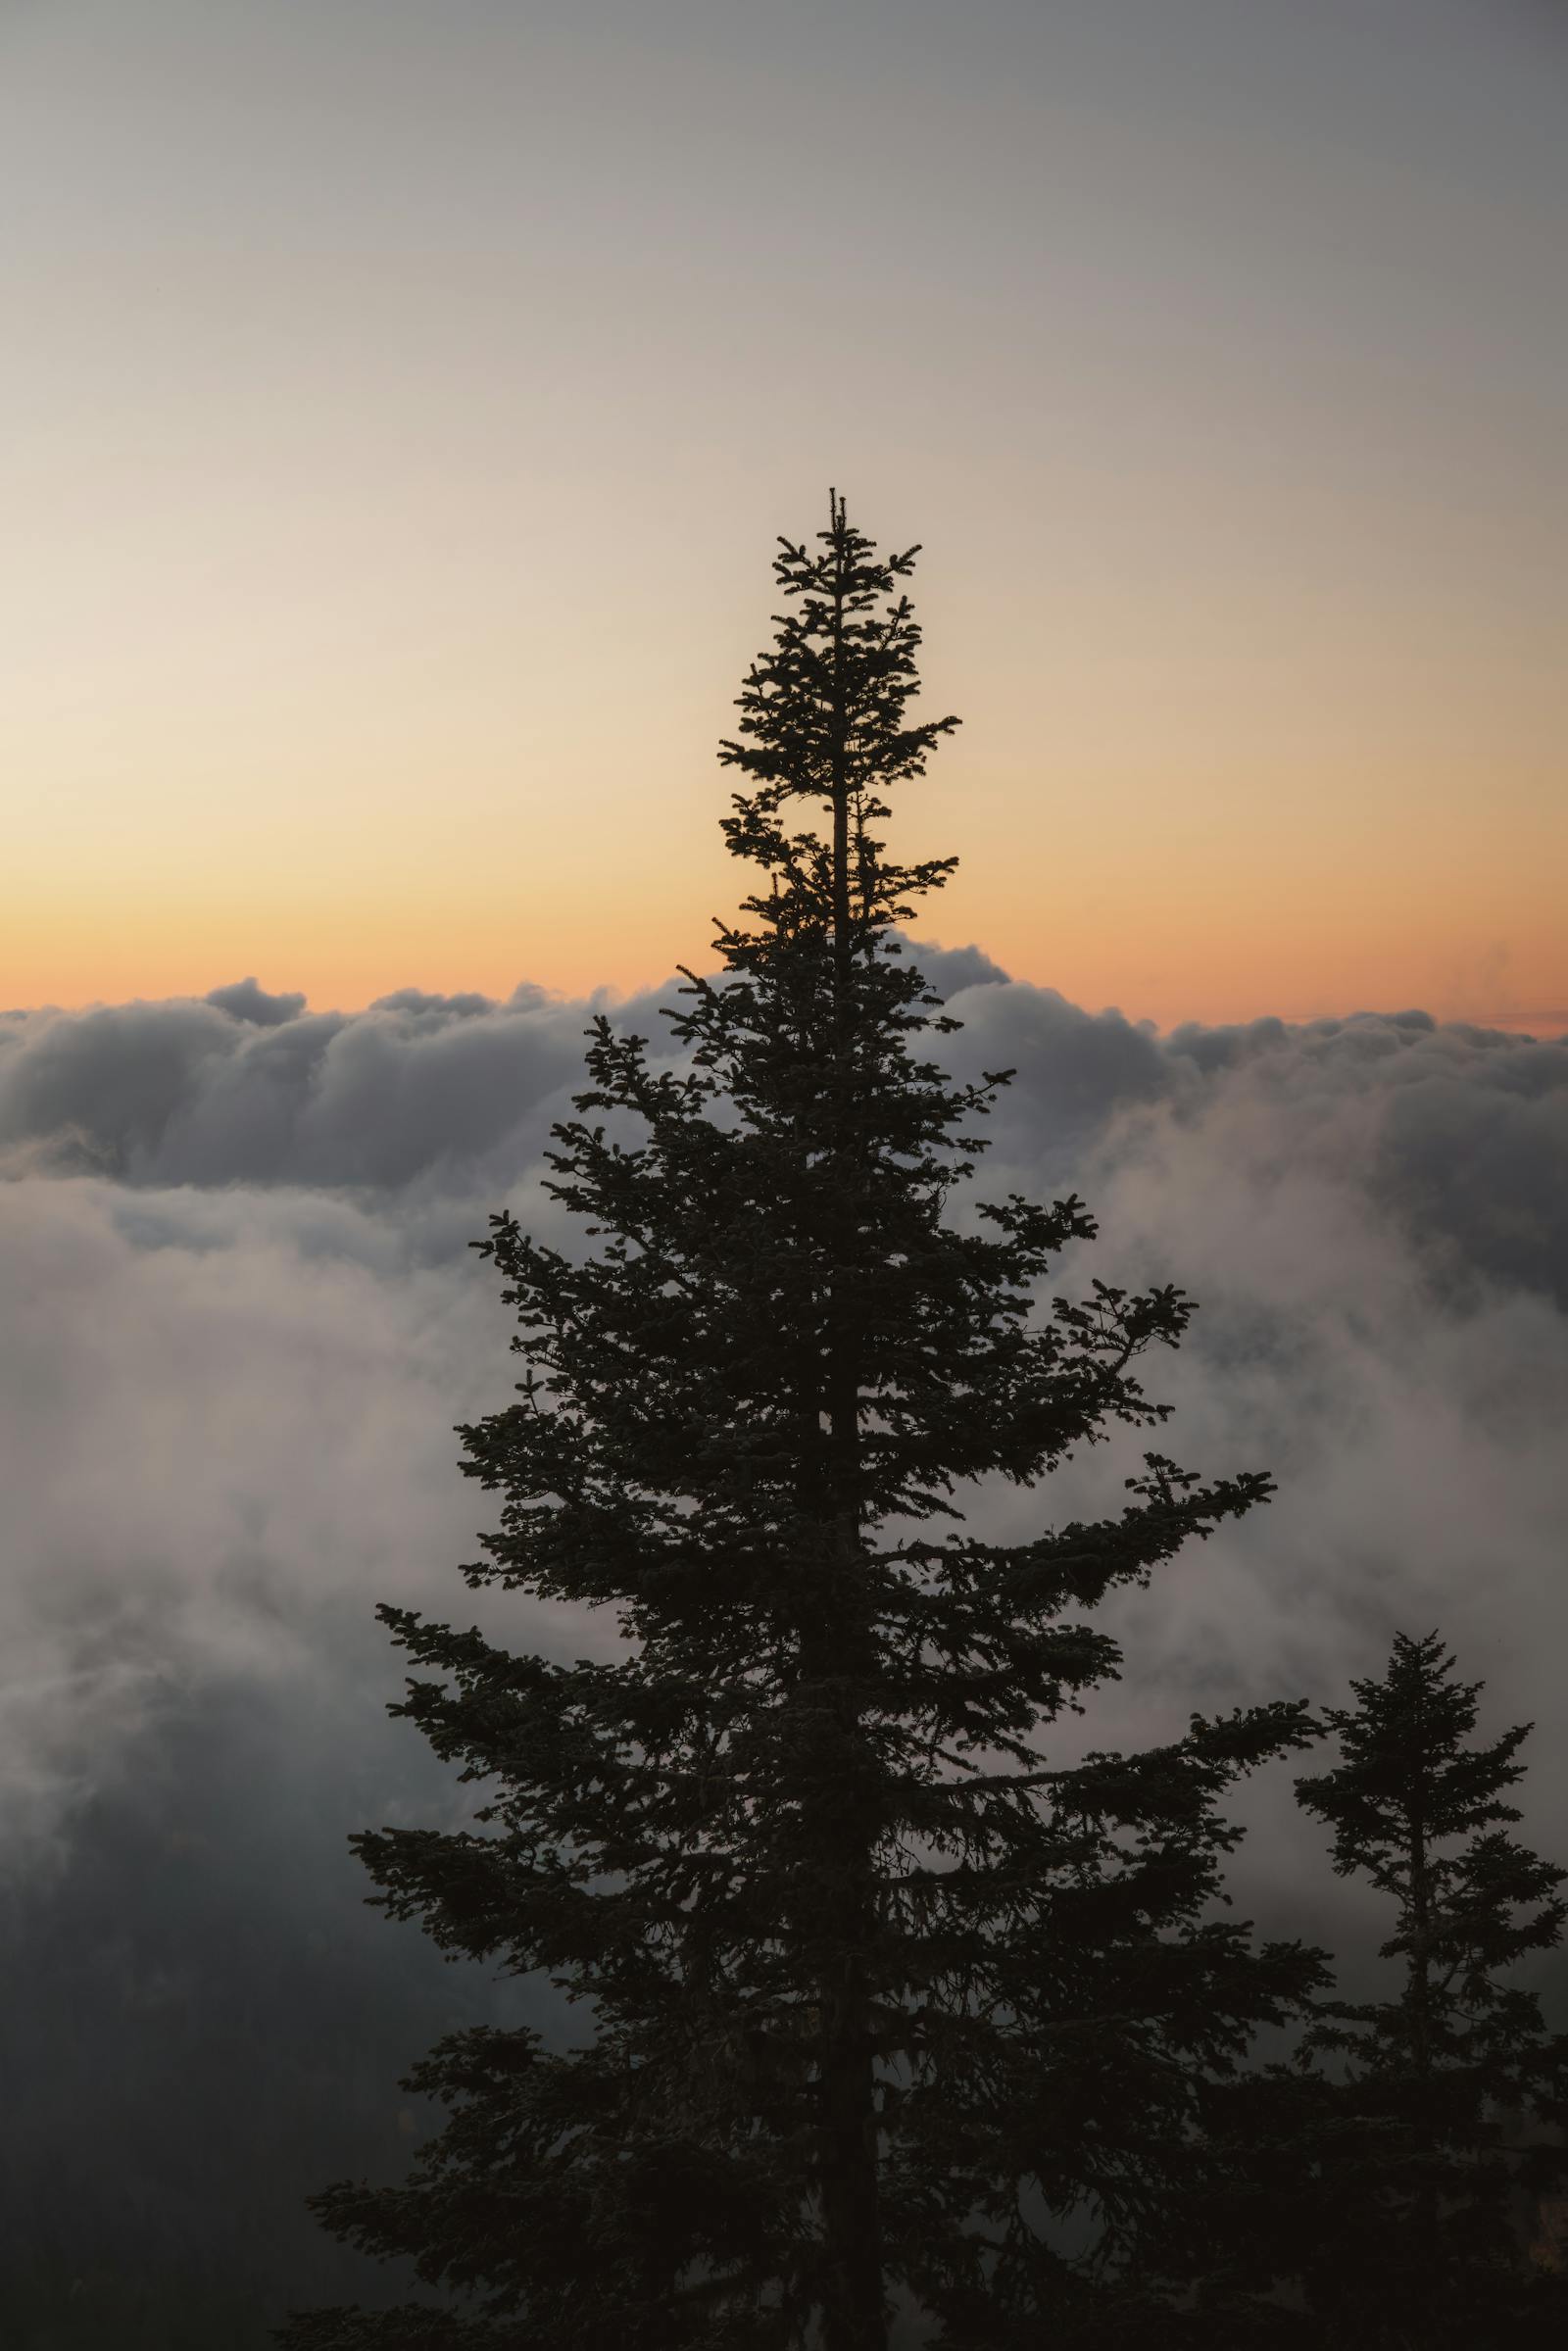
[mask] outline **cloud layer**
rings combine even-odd
[[[381,2165],[402,2142],[395,2073],[459,2006],[493,1996],[441,1971],[420,1942],[364,1923],[342,1836],[367,1820],[443,1815],[456,1792],[381,1710],[396,1678],[370,1610],[384,1596],[471,1616],[457,1574],[484,1505],[456,1473],[452,1424],[501,1402],[514,1372],[486,1270],[464,1248],[505,1200],[539,1220],[539,1151],[575,1086],[589,1005],[523,989],[506,1003],[405,992],[356,1015],[319,1014],[248,979],[203,1000],[8,1015],[0,1029],[0,1308],[11,1343],[0,1369],[0,1470],[9,1503],[0,1609],[0,1861],[16,1922],[0,1952],[8,2008],[93,2064],[116,2112],[157,2078],[178,2102],[192,2036],[274,2141],[271,2255],[226,2271],[224,2330],[237,2342],[273,2288],[320,2291],[320,2259],[287,2214],[323,2164]],[[1102,1221],[1093,1271],[1182,1282],[1202,1302],[1190,1346],[1150,1383],[1178,1405],[1169,1446],[1197,1467],[1271,1467],[1281,1495],[1124,1606],[1128,1674],[1085,1727],[1099,1744],[1156,1736],[1194,1705],[1291,1693],[1330,1699],[1380,1659],[1393,1630],[1444,1626],[1500,1720],[1537,1717],[1528,1816],[1542,1842],[1568,1853],[1568,1749],[1558,1723],[1568,1490],[1568,1045],[1435,1024],[1426,1014],[1154,1033],[1006,979],[974,949],[921,955],[964,1028],[949,1048],[959,1067],[1016,1070],[993,1120],[983,1190],[1080,1191]],[[20,2145],[50,2147],[54,2186],[92,2243],[38,2252],[32,2291],[116,2239],[115,2164],[104,2147],[59,2137],[58,2063],[24,2069]],[[162,2140],[136,2240],[177,2267],[186,2240],[218,2243],[251,2162],[243,2131],[195,2163],[192,2137]],[[1323,1933],[1321,1874],[1281,1777],[1253,1789],[1240,1890],[1270,1921]],[[1112,1496],[1119,1463],[1101,1455],[1043,1496],[985,1496],[983,1511],[1025,1527]],[[598,1635],[510,1601],[499,1620],[512,1641],[578,1649]],[[612,1013],[659,1037],[658,995]]]
[[[564,1002],[524,986],[506,1002],[404,990],[356,1014],[309,1013],[300,995],[270,994],[249,978],[199,999],[0,1017],[0,1147],[13,1170],[95,1171],[135,1187],[248,1185],[457,1197],[507,1187],[524,1174],[579,1073],[583,1025],[600,1002]],[[1546,1041],[1435,1021],[1421,1011],[1289,1026],[1273,1018],[1226,1029],[1186,1026],[1163,1038],[1112,1011],[1090,1015],[1050,990],[1008,981],[976,948],[924,951],[921,962],[966,1023],[955,1056],[969,1067],[1010,1065],[1019,1072],[998,1128],[1020,1167],[1070,1170],[1109,1122],[1131,1111],[1160,1109],[1179,1122],[1243,1121],[1292,1156],[1333,1169],[1418,1235],[1453,1244],[1457,1265],[1568,1298],[1568,1038]],[[615,1006],[614,1017],[660,1038],[662,993]]]

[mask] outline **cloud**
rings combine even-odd
[[[238,1019],[263,1027],[273,1027],[298,1017],[305,1009],[306,998],[300,993],[273,995],[262,990],[253,974],[237,982],[212,990],[204,1001]]]
[[[1116,1164],[1169,1128],[1228,1135],[1243,1145],[1262,1183],[1307,1166],[1386,1220],[1389,1243],[1446,1254],[1452,1279],[1492,1278],[1568,1299],[1568,1038],[1547,1041],[1436,1021],[1422,1011],[1295,1024],[1265,1018],[1245,1027],[1181,1027],[1166,1038],[1112,1011],[1089,1014],[1051,991],[1013,983],[953,1000],[950,1009],[966,1023],[955,1056],[969,1075],[986,1066],[1012,1066],[1017,1076],[995,1116],[995,1159],[1053,1175]]]
[[[25,1843],[56,1833],[134,1736],[194,1682],[222,1677],[275,1683],[310,1671],[320,1632],[351,1606],[363,1621],[382,1586],[408,1590],[464,1538],[448,1425],[478,1399],[503,1366],[499,1333],[485,1342],[464,1285],[408,1267],[393,1233],[321,1197],[127,1195],[98,1179],[0,1186],[0,1313],[10,1342],[0,1366],[0,1480],[8,1496],[6,1576],[0,1588],[0,1838]]]
[[[299,995],[268,994],[249,978],[201,999],[7,1016],[0,1024],[0,1146],[12,1164],[96,1169],[133,1187],[258,1185],[462,1198],[502,1191],[525,1176],[580,1075],[584,1028],[607,1000],[562,1000],[525,985],[507,1001],[404,989],[357,1014],[308,1013]],[[1156,1108],[1186,1124],[1241,1119],[1285,1160],[1334,1168],[1413,1237],[1451,1247],[1455,1275],[1480,1274],[1568,1297],[1568,1039],[1544,1041],[1436,1021],[1422,1011],[1307,1023],[1180,1028],[1165,1038],[1114,1011],[1087,1012],[1053,991],[1010,980],[980,949],[918,948],[920,965],[965,1027],[947,1050],[961,1069],[1015,1068],[994,1124],[995,1158],[1057,1178],[1072,1172],[1110,1123]],[[660,1004],[674,1000],[676,981],[611,1011],[669,1051]]]
[[[270,2134],[281,2210],[333,2164],[385,2169],[397,2130],[394,2071],[440,2028],[454,1997],[418,1940],[359,1929],[359,1887],[340,1841],[360,1822],[448,1816],[462,1794],[383,1708],[397,1675],[370,1609],[382,1596],[495,1623],[509,1641],[574,1653],[604,1633],[459,1583],[486,1503],[457,1473],[453,1423],[501,1404],[516,1372],[488,1271],[465,1248],[505,1199],[541,1223],[539,1150],[576,1084],[590,1002],[401,993],[359,1014],[318,1013],[246,980],[206,1000],[16,1015],[0,1022],[0,1471],[8,1505],[0,1618],[0,1863],[13,1918],[0,1985],[15,2013],[33,1999],[51,2044],[73,2028],[116,2113],[162,2081],[191,2129],[165,2136],[137,2227],[173,2269],[250,2197],[250,2140],[213,2158],[190,2048]],[[1189,1345],[1150,1378],[1177,1406],[1167,1445],[1195,1467],[1273,1469],[1281,1494],[1121,1606],[1128,1671],[1081,1726],[1096,1744],[1158,1737],[1198,1705],[1291,1693],[1330,1699],[1380,1660],[1393,1630],[1442,1627],[1488,1688],[1489,1721],[1536,1718],[1527,1819],[1544,1848],[1568,1857],[1568,1745],[1559,1701],[1568,1479],[1568,1045],[1440,1024],[1421,1013],[1156,1033],[1002,975],[976,949],[921,954],[963,1030],[944,1048],[963,1072],[1010,1066],[980,1189],[1082,1193],[1103,1238],[1065,1277],[1177,1280],[1201,1300]],[[1237,1882],[1245,1908],[1313,1935],[1349,1920],[1281,1772],[1254,1785]],[[95,2145],[61,2154],[47,2067],[23,2082],[15,2143],[53,2147],[64,2208],[113,2239],[118,2160]],[[984,1496],[989,1521],[1024,1530],[1119,1499],[1113,1446],[1035,1494]],[[270,2257],[278,2290],[317,2291],[306,2238],[277,2221]],[[614,1013],[657,1038],[659,992]],[[171,1957],[170,1905],[186,1924],[178,1964]],[[469,1984],[465,2014],[495,1996]]]
[[[504,1393],[505,1330],[466,1246],[504,1200],[561,1225],[536,1187],[548,1125],[567,1107],[595,1002],[400,993],[358,1014],[317,1014],[247,980],[205,999],[14,1016],[0,1027],[0,1127],[15,1178],[0,1190],[0,1302],[14,1339],[3,1440],[14,1537],[0,1623],[20,1672],[0,1733],[0,1826],[68,1807],[80,1771],[155,1706],[161,1676],[295,1670],[321,1612],[415,1590],[440,1598],[458,1541],[450,1425]],[[1436,1023],[1425,1013],[1177,1031],[1170,1037],[1014,980],[972,949],[924,951],[923,962],[964,1028],[945,1048],[962,1072],[1008,1066],[979,1189],[1084,1193],[1102,1223],[1093,1270],[1183,1284],[1202,1301],[1192,1343],[1165,1370],[1186,1450],[1201,1465],[1267,1464],[1282,1479],[1282,1500],[1170,1582],[1187,1615],[1166,1625],[1171,1689],[1191,1687],[1200,1636],[1226,1684],[1324,1682],[1405,1592],[1423,1620],[1468,1621],[1468,1593],[1513,1589],[1523,1621],[1550,1603],[1568,1267],[1568,1045]],[[614,1015],[659,1036],[660,992]]]
[[[67,1748],[109,1750],[108,1724],[138,1722],[167,1652],[197,1673],[298,1655],[315,1610],[440,1581],[454,1539],[450,1425],[502,1393],[505,1332],[465,1246],[505,1199],[560,1224],[536,1187],[548,1125],[567,1107],[595,1002],[400,993],[358,1014],[317,1014],[247,980],[205,999],[14,1016],[0,1027],[0,1126],[15,1179],[0,1189],[0,1302],[15,1338],[4,1440],[15,1537],[2,1607],[12,1656],[26,1658],[0,1802],[0,1825],[73,1783]],[[1485,1576],[1547,1577],[1568,1279],[1568,1045],[1436,1023],[1425,1013],[1156,1033],[1007,977],[973,947],[921,957],[964,1028],[945,1049],[962,1072],[1006,1066],[980,1190],[1082,1191],[1102,1222],[1094,1270],[1182,1283],[1202,1300],[1192,1343],[1167,1373],[1196,1460],[1266,1462],[1285,1493],[1175,1590],[1219,1592],[1232,1549],[1256,1606],[1227,1605],[1207,1630],[1228,1680],[1322,1668],[1395,1586],[1450,1619],[1464,1608],[1463,1546],[1491,1553]],[[660,992],[614,1015],[659,1036]]]
[[[485,1615],[454,1577],[486,1511],[457,1472],[453,1422],[491,1405],[514,1375],[505,1323],[477,1262],[458,1249],[433,1268],[396,1221],[320,1191],[149,1189],[33,1175],[0,1187],[0,1484],[7,1497],[0,1644],[0,1998],[20,2028],[8,2066],[9,2131],[0,2170],[7,2251],[0,2261],[0,2336],[7,2341],[112,2341],[136,2351],[187,2340],[262,2347],[285,2298],[362,2297],[381,2289],[313,2229],[302,2200],[329,2170],[395,2167],[417,2126],[397,2079],[436,2032],[506,2008],[481,1971],[448,1969],[426,1942],[368,1915],[345,1838],[369,1820],[459,1818],[464,1791],[384,1713],[397,1674],[372,1606],[390,1596]],[[586,1645],[580,1627],[536,1610],[522,1638],[575,1653]]]
[[[13,1016],[0,1029],[0,1148],[53,1151],[62,1167],[92,1167],[136,1186],[254,1184],[389,1190],[419,1182],[438,1190],[463,1189],[517,1167],[526,1151],[518,1136],[542,1132],[537,1107],[577,1076],[587,1008],[522,991],[508,1004],[406,991],[357,1014],[306,1013],[300,998],[268,995],[244,981],[205,999]]]
[[[963,991],[984,986],[1008,984],[1009,975],[975,944],[949,949],[925,942],[901,940],[901,952],[908,954],[934,992],[946,1001]]]

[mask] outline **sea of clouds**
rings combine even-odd
[[[52,2262],[214,2264],[215,2294],[341,2291],[345,2275],[297,2221],[298,2194],[332,2172],[395,2165],[416,2127],[395,2076],[446,2024],[490,2010],[494,1989],[366,1912],[344,1836],[374,1820],[453,1818],[461,1795],[384,1709],[398,1679],[372,1607],[387,1598],[491,1623],[515,1643],[576,1654],[602,1633],[462,1586],[487,1498],[457,1474],[454,1425],[503,1404],[516,1370],[491,1272],[466,1247],[501,1205],[568,1246],[562,1215],[538,1191],[550,1124],[568,1111],[592,1005],[522,987],[508,1002],[403,991],[357,1014],[318,1013],[248,979],[202,999],[0,1015],[0,1468],[7,1507],[0,1592],[0,1999],[16,2094],[6,2226]],[[979,1189],[1085,1197],[1102,1237],[1063,1280],[1176,1281],[1201,1301],[1189,1343],[1147,1380],[1176,1406],[1163,1447],[1205,1472],[1270,1468],[1280,1495],[1119,1605],[1127,1671],[1084,1726],[1094,1744],[1140,1742],[1179,1728],[1189,1710],[1287,1694],[1335,1703],[1350,1675],[1377,1671],[1393,1632],[1442,1628],[1487,1691],[1488,1721],[1537,1720],[1524,1806],[1533,1837],[1568,1860],[1568,1711],[1563,1705],[1568,1453],[1568,1044],[1435,1022],[1423,1013],[1155,1032],[1006,977],[977,950],[922,950],[919,961],[964,1026],[943,1049],[960,1072],[1009,1067]],[[1326,1895],[1320,1854],[1280,1771],[1253,1785],[1236,1884],[1248,1910],[1274,1929],[1355,1942],[1356,1907]],[[1059,1493],[984,1496],[988,1523],[1021,1531],[1118,1500],[1127,1463],[1112,1445],[1067,1471]],[[670,1051],[657,993],[603,1008]]]

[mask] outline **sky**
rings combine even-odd
[[[1568,574],[1568,18],[1558,0],[0,0],[0,2337],[71,2351],[260,2351],[283,2304],[375,2294],[301,2201],[336,2174],[395,2177],[427,2121],[399,2079],[440,2033],[482,2017],[565,2029],[539,1986],[502,1987],[364,1908],[352,1830],[460,1818],[465,1792],[386,1707],[401,1686],[376,1602],[485,1622],[510,1646],[577,1656],[605,1627],[461,1583],[482,1510],[452,1433],[511,1394],[510,1321],[469,1243],[503,1205],[564,1249],[584,1246],[539,1186],[596,1004],[674,1056],[658,1009],[738,892],[717,839],[732,694],[768,630],[772,543],[818,527],[831,482],[884,546],[919,541],[929,710],[965,721],[899,805],[897,854],[962,857],[913,940],[959,1029],[933,1045],[962,1077],[1008,1066],[981,1194],[1083,1195],[1103,1235],[1061,1284],[1179,1282],[1200,1309],[1160,1379],[1173,1456],[1209,1475],[1270,1469],[1279,1494],[1110,1611],[1127,1662],[1080,1727],[1092,1744],[1143,1746],[1205,1710],[1292,1695],[1332,1705],[1406,1633],[1440,1627],[1485,1690],[1483,1730],[1533,1720],[1523,1835],[1567,1862],[1568,953],[1561,579]],[[1237,1914],[1333,1945],[1348,1988],[1370,1988],[1385,1926],[1326,1865],[1281,1765],[1240,1795]],[[1111,1445],[1030,1494],[981,1493],[973,1525],[1015,1536],[1119,1507],[1127,1463]],[[1562,1954],[1537,1971],[1552,2016],[1568,2024]]]
[[[1170,1025],[1408,1008],[1540,1034],[1568,1028],[1562,577],[1568,561],[1568,17],[1549,0],[0,0],[0,296],[14,324],[0,384],[0,772],[6,777],[0,1004],[199,996],[247,972],[318,1007],[360,1007],[397,988],[636,992],[695,956],[737,893],[714,830],[727,786],[712,757],[746,662],[767,634],[772,542],[819,527],[831,482],[883,544],[919,542],[929,705],[965,723],[906,801],[902,848],[963,859],[932,930],[1081,1004]]]

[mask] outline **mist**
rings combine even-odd
[[[397,2076],[453,2022],[523,2013],[571,2030],[553,1994],[445,1965],[419,1935],[368,1912],[346,1836],[380,1820],[452,1821],[465,1795],[385,1709],[399,1677],[372,1609],[386,1598],[487,1625],[511,1644],[576,1656],[610,1641],[613,1629],[464,1588],[486,1498],[459,1477],[453,1425],[500,1406],[517,1370],[489,1269],[466,1248],[503,1205],[566,1248],[583,1246],[539,1188],[550,1123],[567,1112],[593,1009],[675,1050],[659,1012],[675,986],[633,1002],[402,992],[358,1014],[322,1013],[248,978],[203,998],[0,1017],[0,1305],[7,1331],[0,1452],[8,1509],[0,1611],[0,1861],[6,2063],[5,2325],[51,2343],[250,2344],[284,2305],[375,2291],[363,2264],[314,2231],[300,2199],[338,2173],[393,2176],[424,2126]],[[1486,1725],[1535,1719],[1523,1833],[1551,1856],[1568,1856],[1568,1736],[1555,1703],[1567,1619],[1562,1529],[1568,1522],[1568,1044],[1438,1022],[1421,1012],[1156,1032],[1009,978],[977,948],[919,951],[962,1030],[943,1047],[960,1070],[1011,1067],[976,1189],[1085,1197],[1102,1235],[1061,1278],[1180,1282],[1201,1304],[1183,1353],[1151,1366],[1148,1387],[1176,1405],[1163,1447],[1205,1473],[1271,1469],[1278,1499],[1182,1557],[1114,1611],[1127,1668],[1083,1725],[1090,1744],[1142,1743],[1210,1707],[1289,1695],[1336,1703],[1349,1675],[1377,1671],[1393,1632],[1440,1628],[1486,1690]],[[1279,1770],[1251,1784],[1234,1891],[1260,1926],[1334,1942],[1353,1972],[1362,1925]],[[1106,1446],[1040,1492],[979,1496],[980,1523],[1023,1533],[1117,1500],[1126,1463]]]

